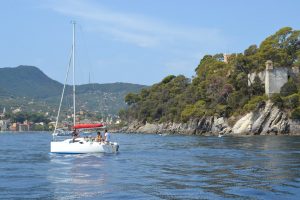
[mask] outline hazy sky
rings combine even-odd
[[[1,0],[0,5],[0,67],[14,67],[20,65],[32,65],[36,66],[53,79],[63,82],[70,54],[72,38],[72,31],[71,20],[77,20],[77,57],[76,80],[78,84],[89,83],[89,72],[91,82],[103,83],[120,82],[126,82],[150,85],[159,81],[166,76],[172,74],[177,75],[182,74],[189,77],[195,74],[194,70],[202,57],[206,54],[241,52],[252,44],[259,44],[262,40],[282,27],[289,26],[300,30],[300,0],[251,0],[247,1],[237,0],[209,0],[205,1],[197,0],[82,0],[25,0]]]

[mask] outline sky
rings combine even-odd
[[[253,44],[259,45],[261,41],[281,28],[289,26],[295,29],[300,29],[300,17],[299,13],[300,1],[296,0],[228,0],[224,1],[220,0],[25,0],[0,0],[0,67],[15,67],[21,65],[29,65],[36,66],[51,78],[63,83],[66,75],[72,44],[72,20],[76,21],[76,84],[124,82],[151,85],[160,81],[168,75],[184,75],[190,78],[195,75],[195,69],[203,56],[207,54],[243,52],[246,48]]]

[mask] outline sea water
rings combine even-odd
[[[9,133],[0,133],[0,199],[136,199],[285,199],[300,199],[300,137],[278,136],[224,137],[210,137],[171,135],[139,134],[112,134],[112,138],[120,144],[120,151],[116,154],[89,154],[67,155],[49,153],[50,148],[51,134],[43,132]]]

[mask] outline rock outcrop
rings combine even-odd
[[[228,119],[223,117],[207,116],[203,117],[199,119],[193,119],[185,123],[176,123],[172,122],[166,123],[143,123],[135,121],[131,123],[119,131],[126,132],[157,133],[170,133],[201,135],[216,135],[220,134],[231,135],[280,135],[284,134],[295,135],[300,135],[300,122],[290,120],[285,112],[280,110],[272,103],[269,101],[264,105],[259,105],[255,111],[248,113],[237,120],[232,127],[228,123]]]
[[[290,125],[289,120],[286,113],[280,110],[269,101],[268,101],[265,106],[247,114],[235,123],[235,124],[232,129],[232,133],[235,134],[249,134],[258,135],[279,134],[288,134],[291,132],[298,132],[299,129],[290,129]]]

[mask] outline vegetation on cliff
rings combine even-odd
[[[139,94],[129,93],[125,98],[125,102],[129,105],[128,109],[119,111],[122,119],[129,120],[135,120],[153,122],[164,122],[168,121],[179,122],[184,122],[190,119],[197,118],[204,116],[221,116],[228,117],[234,115],[238,115],[260,107],[264,104],[268,97],[264,95],[264,86],[258,77],[255,78],[251,86],[248,86],[248,73],[261,71],[265,69],[265,61],[272,60],[275,68],[281,66],[288,67],[300,67],[300,32],[289,27],[285,27],[265,39],[259,46],[253,44],[242,53],[232,54],[228,57],[227,62],[224,62],[224,54],[208,55],[204,56],[195,70],[196,76],[191,80],[181,75],[177,76],[170,75],[165,78],[159,83],[153,85],[152,87],[141,90]],[[280,94],[271,97],[272,101],[283,109],[291,109],[291,118],[299,118],[300,114],[299,93],[299,82],[298,77],[290,77],[290,80],[283,86]]]

